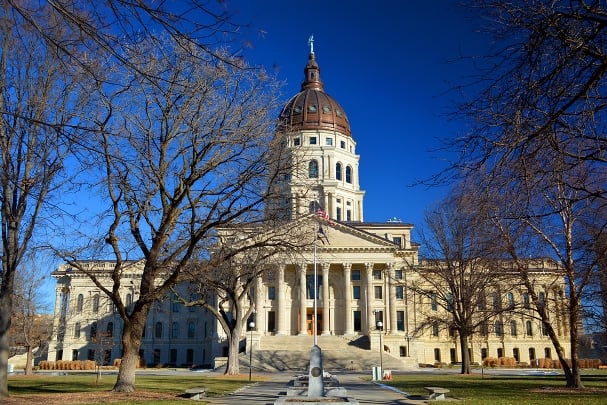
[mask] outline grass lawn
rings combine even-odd
[[[203,375],[152,375],[138,374],[137,379],[137,393],[122,397],[110,391],[116,379],[116,375],[104,375],[98,385],[94,374],[73,373],[66,376],[51,376],[37,375],[32,377],[16,376],[9,377],[8,384],[11,397],[9,404],[40,402],[46,405],[88,404],[113,402],[122,404],[147,405],[165,404],[179,399],[178,395],[184,392],[187,388],[205,387],[209,397],[220,396],[227,392],[231,392],[248,383],[248,375],[233,376]],[[607,373],[603,370],[586,370],[583,376],[583,381],[587,389],[582,391],[565,390],[563,376],[511,376],[487,375],[483,378],[477,373],[471,375],[422,373],[418,374],[393,375],[393,380],[384,382],[412,395],[426,395],[425,386],[437,386],[450,389],[450,396],[458,399],[464,404],[502,405],[507,404],[543,404],[547,405],[582,404],[607,404]],[[254,381],[262,381],[262,377],[254,375]]]
[[[90,404],[92,398],[99,403],[106,403],[113,394],[110,392],[116,380],[116,375],[104,375],[98,384],[94,374],[74,373],[63,376],[47,376],[43,375],[27,376],[10,376],[8,380],[9,395],[14,398],[15,396],[32,395],[33,403],[38,395],[44,395],[44,404],[55,403],[49,401],[56,397],[57,403],[63,404],[82,403]],[[165,393],[171,394],[157,400],[134,400],[120,401],[121,404],[167,404],[167,398],[175,397],[189,388],[202,387],[206,388],[206,396],[215,397],[234,391],[248,383],[248,375],[232,376],[216,376],[194,375],[190,376],[176,375],[141,375],[137,375],[136,388],[138,393],[145,392]],[[254,381],[262,381],[261,377],[255,376]],[[78,400],[78,393],[82,394]]]
[[[429,375],[425,374],[407,375],[394,375],[393,380],[386,383],[412,395],[427,395],[424,386],[436,386],[447,388],[451,391],[449,396],[459,399],[466,405],[485,404],[497,405],[514,404],[543,404],[547,405],[572,404],[607,404],[607,372],[588,370],[583,377],[583,383],[587,389],[580,391],[564,389],[564,376],[512,376],[484,375],[474,374],[466,376],[458,374]]]

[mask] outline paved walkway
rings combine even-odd
[[[334,375],[339,381],[341,386],[346,388],[348,397],[356,398],[361,405],[416,405],[429,403],[424,398],[416,397],[407,397],[405,393],[396,391],[387,386],[361,379],[362,375],[357,374]],[[271,376],[271,380],[252,384],[245,387],[228,396],[220,398],[204,398],[212,405],[246,405],[250,404],[261,405],[272,405],[278,396],[286,393],[287,384],[294,376],[288,373],[275,373],[267,375]]]

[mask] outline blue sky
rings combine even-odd
[[[411,186],[419,180],[427,178],[445,167],[445,153],[435,150],[439,145],[437,138],[456,136],[461,127],[447,118],[445,113],[452,109],[456,94],[448,90],[472,73],[470,62],[461,62],[461,57],[478,55],[487,42],[487,38],[478,32],[478,25],[471,17],[469,10],[462,8],[455,0],[433,1],[380,0],[375,1],[309,0],[301,2],[269,0],[261,1],[225,0],[226,7],[237,14],[238,21],[251,24],[242,33],[242,40],[253,44],[244,54],[250,62],[263,65],[276,72],[279,78],[288,82],[284,90],[285,101],[299,91],[308,54],[308,36],[314,35],[314,49],[326,91],[340,103],[347,113],[360,158],[360,185],[365,192],[364,221],[383,221],[395,217],[418,226],[422,223],[424,210],[445,195],[446,189],[429,189],[424,186]]]

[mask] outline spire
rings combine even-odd
[[[314,38],[312,34],[308,40],[308,44],[310,48],[310,54],[309,52],[308,62],[304,70],[305,78],[301,85],[301,91],[309,89],[315,89],[319,90],[324,91],[324,87],[322,82],[320,79],[320,70],[317,63],[316,64],[314,49]]]

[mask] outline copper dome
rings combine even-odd
[[[320,70],[316,62],[314,53],[310,52],[308,62],[304,70],[305,78],[301,86],[301,91],[290,99],[281,112],[279,118],[279,130],[288,131],[292,131],[312,129],[334,130],[344,135],[351,136],[350,124],[344,111],[337,101],[324,91],[324,87],[320,77]]]

